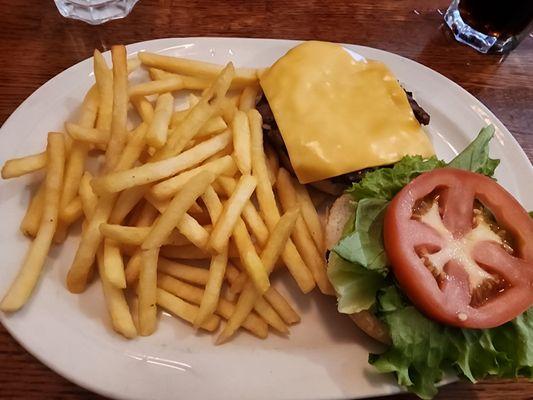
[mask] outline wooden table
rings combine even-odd
[[[193,36],[226,36],[272,38],[313,39],[360,44],[387,50],[415,60],[443,74],[458,83],[486,104],[517,138],[531,160],[533,156],[533,34],[506,58],[482,55],[453,41],[441,18],[450,0],[356,1],[280,0],[264,1],[221,1],[181,0],[141,1],[126,19],[95,26],[62,18],[51,0],[28,0],[22,1],[0,0],[0,77],[0,121],[4,122],[22,101],[46,81],[70,66],[92,55],[93,48],[106,49],[117,42],[125,44],[157,38]],[[0,398],[16,398],[97,399],[101,398],[67,381],[43,365],[29,354],[0,326]],[[533,382],[489,381],[473,386],[462,383],[453,384],[441,389],[437,399],[516,399],[533,398]],[[412,395],[400,395],[395,399],[414,399]]]

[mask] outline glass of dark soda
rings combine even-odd
[[[533,0],[453,0],[446,13],[444,18],[457,40],[470,46],[483,53],[505,53],[515,48],[520,42],[533,28]]]

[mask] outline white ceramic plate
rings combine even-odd
[[[349,320],[335,311],[335,301],[319,295],[302,296],[292,284],[276,282],[293,300],[303,318],[302,323],[291,328],[290,339],[271,334],[264,342],[242,332],[227,345],[213,346],[213,336],[194,333],[191,326],[163,314],[156,333],[149,337],[127,341],[112,331],[99,284],[94,284],[82,295],[71,295],[65,288],[65,276],[73,257],[77,240],[70,239],[64,246],[53,250],[48,260],[42,279],[29,303],[15,315],[0,315],[3,325],[26,349],[51,368],[68,379],[95,392],[114,398],[135,399],[215,398],[298,399],[354,398],[387,394],[399,391],[391,376],[377,374],[367,363],[368,351],[379,351],[378,346],[360,334]],[[349,49],[368,58],[384,61],[431,116],[430,135],[439,157],[448,160],[468,143],[485,124],[492,123],[496,128],[496,136],[491,145],[491,155],[502,160],[497,175],[498,181],[515,195],[527,209],[533,209],[533,192],[528,188],[533,180],[533,169],[526,156],[509,132],[492,113],[470,94],[443,76],[417,63],[390,53],[365,47],[348,45]],[[72,118],[85,92],[93,82],[92,60],[85,60],[58,75],[35,92],[13,113],[0,130],[0,164],[9,158],[40,151],[44,148],[46,131],[62,130],[63,122]],[[269,65],[297,43],[293,41],[244,39],[191,38],[155,40],[127,46],[129,55],[144,50],[220,63],[232,61],[238,66],[264,67]],[[2,272],[0,278],[0,294],[4,293],[17,272],[29,243],[17,229],[29,197],[33,177],[0,182],[0,253],[2,257]]]

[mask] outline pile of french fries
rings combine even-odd
[[[127,338],[152,334],[156,328],[159,307],[198,328],[213,332],[218,331],[221,319],[226,321],[215,343],[226,343],[241,326],[259,338],[266,338],[269,327],[282,334],[288,334],[288,326],[301,320],[289,302],[270,284],[270,273],[286,268],[304,294],[317,286],[324,294],[334,294],[326,275],[323,229],[309,192],[279,165],[275,152],[263,144],[262,119],[255,106],[259,94],[258,69],[234,69],[232,63],[223,66],[143,52],[128,61],[125,46],[112,46],[112,68],[97,49],[94,53],[94,83],[84,98],[77,120],[65,122],[65,133],[49,132],[46,150],[41,153],[7,161],[1,172],[5,180],[45,169],[45,177],[30,202],[20,228],[32,241],[19,273],[0,304],[4,312],[16,312],[28,301],[38,281],[51,246],[64,241],[74,223],[81,221],[82,231],[77,251],[66,278],[68,289],[74,293],[84,292],[97,270],[113,328]],[[148,70],[150,79],[140,84],[129,84],[129,73],[142,66]],[[177,110],[176,95],[188,96],[189,108]],[[99,166],[93,174],[88,169],[88,158],[96,159]],[[135,110],[140,122],[128,117],[130,109]]]

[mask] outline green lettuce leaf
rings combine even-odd
[[[375,302],[377,292],[383,287],[385,283],[382,276],[359,265],[345,260],[332,251],[329,256],[327,272],[329,279],[336,291],[338,299],[338,312],[350,314],[371,308]]]
[[[420,156],[405,156],[392,167],[383,167],[371,172],[366,173],[361,181],[352,185],[352,187],[347,190],[357,201],[366,198],[372,198],[390,200],[406,185],[417,176],[424,172],[430,171],[436,168],[444,167],[445,163],[439,160],[435,157],[424,159]]]
[[[494,125],[489,125],[483,128],[482,128],[477,137],[460,153],[447,165],[452,167],[479,173],[489,176],[493,176],[494,172],[500,161],[500,160],[489,158],[489,143],[493,136],[495,131]]]
[[[388,201],[382,199],[366,198],[359,201],[357,205],[354,221],[348,221],[354,225],[351,227],[347,226],[345,230],[348,234],[344,236],[334,248],[334,251],[344,259],[368,269],[373,270],[385,276],[388,272],[388,262],[383,243],[383,220]]]
[[[459,358],[454,361],[460,373],[473,382],[490,375],[502,378],[514,378],[520,376],[533,378],[533,307],[510,322],[496,328],[481,330],[448,328]]]
[[[383,319],[390,329],[391,337],[393,343],[386,352],[380,355],[370,355],[369,360],[380,372],[393,372],[397,375],[398,384],[413,392],[424,399],[429,399],[436,395],[437,391],[436,384],[442,379],[445,369],[450,367],[450,363],[445,359],[450,348],[450,339],[442,330],[441,326],[432,322],[421,314],[411,305],[386,314]]]
[[[482,330],[456,328],[439,324],[427,318],[406,300],[396,286],[392,285],[378,292],[378,316],[388,325],[393,343],[383,354],[370,354],[369,361],[381,372],[395,372],[399,384],[424,399],[431,399],[437,392],[436,384],[442,379],[444,372],[454,369],[458,375],[463,376],[473,382],[488,376],[504,378],[513,378],[519,376],[533,377],[533,307],[512,321],[499,327]]]

